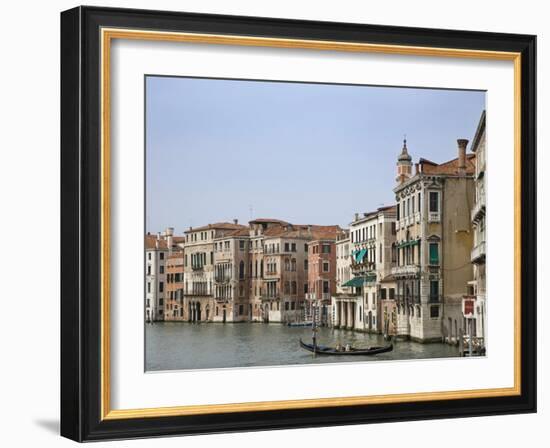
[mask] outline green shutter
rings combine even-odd
[[[430,243],[429,248],[430,265],[431,264],[439,264],[439,260],[438,245],[437,243]]]

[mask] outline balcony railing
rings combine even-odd
[[[428,215],[428,221],[431,222],[440,222],[440,212],[429,212]]]
[[[478,221],[481,217],[485,215],[486,204],[485,203],[485,196],[483,193],[478,199],[473,208],[471,214],[471,218],[472,222],[478,222]]]
[[[183,296],[199,296],[204,297],[213,295],[212,294],[206,291],[193,291],[189,292],[184,292]]]
[[[231,276],[215,276],[214,279],[216,283],[227,283],[231,281]]]
[[[480,263],[484,262],[486,254],[485,241],[483,241],[477,245],[472,249],[471,254],[471,261],[474,263]]]
[[[313,293],[306,293],[306,300],[330,300],[331,298],[331,294],[329,293],[319,293],[321,294]]]
[[[205,265],[192,265],[192,270],[196,271],[199,270],[203,270],[204,266]]]
[[[413,275],[418,275],[420,272],[420,266],[418,265],[406,265],[404,266],[400,266],[394,267],[391,269],[391,273],[396,276]]]

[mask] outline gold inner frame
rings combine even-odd
[[[506,52],[361,43],[222,35],[150,31],[127,29],[101,28],[101,230],[101,398],[101,420],[192,415],[219,413],[294,409],[390,403],[417,402],[439,400],[511,396],[521,394],[521,246],[520,242],[521,224],[521,53]],[[110,242],[110,97],[110,52],[112,39],[162,41],[210,44],[303,49],[443,57],[513,61],[514,67],[514,263],[514,387],[502,388],[362,396],[272,401],[130,409],[110,409],[110,402]]]

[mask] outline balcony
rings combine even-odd
[[[485,214],[486,207],[485,200],[485,195],[481,195],[478,199],[474,206],[471,213],[471,221],[475,223],[477,223]]]
[[[262,300],[260,301],[269,301],[278,300],[280,299],[280,295],[278,293],[274,295],[267,294],[269,295],[261,295],[260,299]]]
[[[319,300],[326,301],[331,299],[331,294],[329,293],[323,293],[319,294],[315,293],[306,293],[306,300],[308,300],[312,301]]]
[[[428,222],[440,222],[441,218],[440,216],[440,212],[429,212],[428,215]]]
[[[232,280],[231,276],[225,275],[227,276],[216,276],[214,277],[214,281],[217,283],[226,284],[224,283],[228,283]]]
[[[189,297],[210,297],[212,294],[208,292],[204,291],[199,291],[193,292],[193,291],[191,292],[184,292],[184,294],[182,295]]]
[[[485,262],[486,254],[485,241],[483,241],[477,245],[472,249],[471,254],[471,262],[477,264],[481,264]]]
[[[404,276],[415,276],[419,275],[420,271],[420,266],[418,265],[403,265],[405,266],[401,266],[393,267],[391,270],[392,275],[397,276],[403,277]]]
[[[193,271],[199,271],[204,269],[204,265],[193,265],[191,266]]]

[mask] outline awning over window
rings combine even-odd
[[[348,281],[341,286],[345,287],[362,287],[364,282],[364,278],[362,277],[356,277]]]
[[[356,252],[355,259],[357,263],[361,263],[363,259],[367,252],[367,249],[362,249]]]
[[[420,239],[416,239],[418,240],[411,240],[398,243],[396,245],[397,248],[407,247],[417,245],[421,244],[420,243]]]
[[[342,285],[344,287],[362,287],[367,283],[374,282],[376,281],[376,277],[375,273],[370,275],[363,276],[357,277],[355,277]]]

